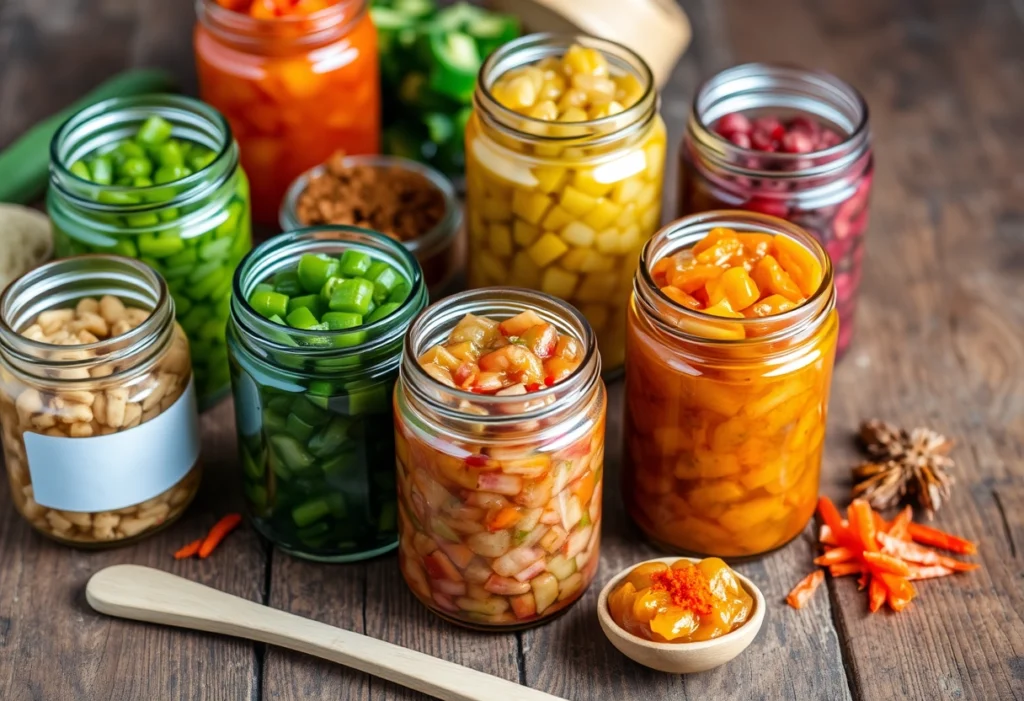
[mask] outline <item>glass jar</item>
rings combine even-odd
[[[229,382],[224,334],[233,272],[244,254],[252,247],[248,181],[238,162],[238,147],[224,118],[209,106],[190,98],[167,94],[105,100],[76,114],[57,131],[51,145],[50,187],[47,194],[47,209],[53,223],[56,252],[59,257],[93,253],[111,253],[140,259],[163,275],[173,297],[176,315],[190,342],[200,408],[208,407],[227,393]],[[177,182],[146,187],[100,185],[78,178],[69,168],[84,157],[133,137],[149,115],[158,115],[172,124],[174,137],[202,145],[217,153],[212,164]]]
[[[343,160],[347,167],[361,166],[384,169],[398,168],[420,174],[442,193],[445,205],[444,215],[436,225],[415,238],[400,241],[417,259],[423,271],[426,284],[432,298],[438,299],[450,290],[463,266],[464,251],[459,240],[463,225],[462,209],[454,187],[451,181],[434,168],[405,158],[389,156],[350,156]],[[279,216],[279,223],[282,231],[291,231],[304,226],[298,217],[298,203],[310,179],[322,174],[326,168],[321,164],[302,174],[288,189]]]
[[[867,104],[856,89],[831,74],[785,66],[755,63],[737,66],[717,74],[697,89],[680,150],[679,216],[718,209],[744,209],[781,217],[812,233],[825,248],[833,262],[840,320],[839,355],[843,353],[852,339],[873,172],[873,162]],[[763,152],[739,146],[721,133],[729,133],[720,120],[735,113],[756,121],[759,116],[795,121],[805,134],[830,130],[832,134],[820,141],[825,148],[808,153]],[[742,136],[735,140],[747,144]]]
[[[410,589],[429,609],[449,621],[482,629],[527,627],[548,620],[578,599],[595,576],[599,561],[606,397],[594,335],[582,314],[549,295],[513,288],[486,288],[457,294],[431,306],[416,319],[408,332],[395,401],[401,570]],[[582,365],[564,381],[527,396],[496,396],[476,394],[439,384],[418,364],[417,357],[443,340],[466,313],[504,319],[530,309],[587,349]]]
[[[659,226],[666,136],[650,69],[637,54],[614,42],[587,37],[534,34],[506,44],[486,59],[478,80],[472,114],[466,131],[468,250],[468,281],[470,288],[498,284],[537,289],[564,300],[581,310],[595,331],[606,372],[613,372],[623,366],[625,315],[639,250]],[[500,105],[490,92],[496,81],[507,71],[552,56],[561,56],[575,42],[603,53],[613,73],[632,74],[645,89],[640,101],[620,113],[587,122],[555,123],[524,116]]]
[[[839,326],[832,269],[827,254],[808,232],[775,217],[740,211],[721,211],[689,216],[667,226],[649,242],[641,256],[627,326],[624,496],[629,513],[648,536],[667,549],[709,556],[732,557],[756,555],[778,548],[800,533],[813,514],[817,500],[830,383]],[[787,236],[808,249],[822,263],[823,283],[806,302],[787,312],[764,318],[724,319],[676,305],[655,286],[650,270],[659,260],[690,247],[715,227]]]
[[[201,98],[226,114],[241,145],[243,165],[252,180],[254,216],[259,223],[273,225],[288,185],[303,172],[325,160],[339,148],[350,154],[371,154],[380,151],[380,96],[376,30],[367,11],[365,0],[340,0],[306,17],[259,19],[229,9],[214,0],[197,0],[194,45]]]
[[[125,544],[149,535],[177,520],[194,497],[200,480],[198,416],[187,339],[174,320],[173,304],[163,279],[139,262],[116,256],[85,256],[47,263],[12,283],[0,298],[0,421],[5,462],[16,509],[38,532],[65,544],[94,548]],[[100,340],[78,345],[69,333],[91,333],[85,340],[95,339]]]
[[[427,294],[417,262],[404,247],[382,234],[355,227],[324,227],[304,229],[278,236],[256,248],[242,263],[235,277],[228,341],[245,497],[250,519],[259,532],[291,555],[326,562],[350,562],[383,554],[396,546],[396,503],[394,469],[394,434],[391,403],[405,332],[412,320],[426,304]],[[339,255],[346,250],[357,250],[392,265],[409,279],[411,292],[400,308],[379,321],[344,331],[307,331],[281,326],[261,317],[247,302],[256,285],[279,271],[294,269],[303,254]]]

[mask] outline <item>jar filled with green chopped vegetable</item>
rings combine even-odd
[[[427,291],[418,262],[400,243],[379,233],[354,227],[326,226],[296,230],[263,243],[244,259],[235,278],[227,336],[245,495],[250,517],[257,530],[288,553],[308,559],[333,562],[356,561],[384,553],[396,547],[395,447],[391,401],[407,327],[427,302]]]
[[[51,145],[51,174],[46,206],[53,222],[57,255],[63,257],[91,253],[112,253],[138,259],[156,269],[165,279],[174,298],[177,319],[189,338],[199,404],[207,407],[228,391],[229,383],[225,334],[234,269],[251,247],[249,182],[239,165],[239,150],[226,121],[216,110],[196,100],[180,96],[150,95],[106,100],[76,114],[59,129]]]

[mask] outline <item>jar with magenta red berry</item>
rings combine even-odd
[[[873,162],[867,105],[857,89],[828,73],[786,66],[757,63],[737,66],[719,73],[698,87],[680,150],[680,188],[678,210],[680,216],[724,208],[743,209],[781,217],[812,233],[832,258],[840,321],[838,353],[843,354],[852,339],[873,171]]]

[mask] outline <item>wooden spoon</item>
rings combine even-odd
[[[135,565],[115,565],[95,573],[87,583],[86,598],[93,609],[108,615],[246,638],[287,648],[336,662],[447,701],[562,701],[566,700],[482,672],[389,643],[261,605],[156,569]]]

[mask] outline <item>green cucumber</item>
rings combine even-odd
[[[33,127],[0,153],[0,198],[2,202],[29,203],[39,198],[45,190],[49,178],[50,144],[55,134],[63,123],[76,113],[93,104],[110,98],[175,91],[176,83],[165,71],[151,69],[128,71],[106,81],[80,99],[59,112],[41,121]]]

